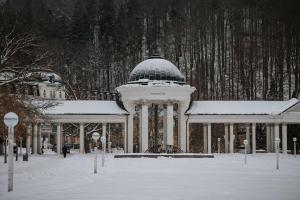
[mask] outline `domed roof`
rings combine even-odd
[[[49,70],[45,70],[41,71],[31,72],[27,74],[28,78],[29,78],[36,81],[43,82],[56,83],[54,82],[62,83],[62,80],[60,76],[53,72]]]
[[[157,80],[160,81],[172,81],[179,84],[183,84],[185,80],[183,76],[176,66],[172,63],[171,62],[160,57],[155,56],[143,61],[136,66],[130,74],[128,83],[137,83],[151,81]]]

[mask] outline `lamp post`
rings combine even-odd
[[[106,147],[105,149],[106,141],[106,137],[104,136],[101,137],[102,147],[102,167],[104,167],[105,157],[105,151]]]
[[[296,144],[297,138],[295,137],[293,137],[294,147],[294,155],[296,158]]]
[[[245,154],[244,163],[247,164],[247,150],[248,140],[244,140],[243,142],[245,147]]]
[[[218,144],[218,154],[220,154],[220,144],[221,138],[219,137],[217,138]]]
[[[8,192],[13,191],[13,153],[13,145],[14,131],[14,127],[17,125],[18,121],[18,117],[15,113],[11,112],[8,113],[4,115],[4,122],[7,127],[8,127],[8,143],[9,147],[8,154]]]
[[[19,138],[20,142],[20,148],[21,146],[20,151],[20,156],[22,156],[23,152],[23,137],[22,136]]]
[[[92,135],[92,137],[95,143],[96,143],[94,149],[94,174],[98,173],[97,172],[97,140],[99,139],[100,135],[98,132],[94,132]]]
[[[275,138],[276,152],[276,169],[279,169],[279,148],[280,138]]]
[[[4,150],[5,152],[4,159],[4,163],[7,163],[7,142],[8,144],[7,138],[5,135],[4,138],[5,144],[4,142],[5,146]]]

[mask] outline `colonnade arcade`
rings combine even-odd
[[[219,149],[220,153],[234,153],[239,151],[244,151],[243,140],[249,141],[249,144],[247,146],[247,152],[254,154],[259,150],[265,152],[275,152],[275,138],[281,138],[281,145],[282,153],[287,153],[287,139],[288,133],[287,124],[271,123],[264,124],[252,123],[251,124],[247,123],[240,124],[240,123],[217,123],[189,123],[189,129],[190,129],[188,137],[188,144],[192,143],[193,137],[201,136],[201,142],[197,141],[196,144],[199,148],[193,149],[188,146],[189,152],[200,153],[217,153]],[[257,145],[257,140],[262,137],[266,137],[261,140],[265,143],[263,144]],[[217,126],[215,133],[214,134],[213,126]],[[218,148],[218,137],[221,140]]]
[[[234,153],[235,143],[239,138],[235,138],[235,124],[242,124],[245,130],[245,139],[251,142],[248,148],[255,154],[257,147],[257,124],[264,124],[266,128],[266,151],[274,151],[274,138],[278,138],[281,132],[283,153],[287,153],[287,139],[288,133],[287,124],[300,124],[300,101],[296,99],[291,99],[287,101],[191,101],[191,95],[196,89],[185,82],[184,77],[174,64],[160,57],[155,56],[141,62],[131,72],[127,83],[116,88],[119,97],[117,101],[78,100],[74,101],[70,100],[60,101],[58,105],[45,111],[50,123],[56,124],[56,137],[57,149],[61,149],[62,126],[66,123],[79,124],[80,146],[80,152],[84,153],[84,144],[85,126],[90,123],[101,124],[102,134],[106,135],[107,123],[122,123],[122,131],[123,145],[125,153],[142,152],[174,152],[175,147],[180,152],[190,152],[190,145],[193,141],[190,134],[190,124],[202,124],[202,128],[195,131],[198,136],[203,132],[203,153],[212,153],[213,134],[212,127],[216,124],[223,124],[225,129],[221,137],[224,144],[224,152]],[[40,143],[38,139],[41,132],[38,124],[42,122],[35,122],[32,129],[28,128],[28,135],[33,135],[33,153],[37,153]]]
[[[79,141],[77,142],[73,140],[71,145],[78,144],[80,153],[85,153],[88,148],[84,145],[90,145],[90,142],[87,142],[87,139],[90,138],[92,133],[97,131],[103,136],[105,136],[107,143],[105,147],[110,151],[112,146],[120,148],[126,151],[126,147],[125,140],[127,128],[126,115],[107,116],[97,115],[92,116],[80,115],[73,116],[69,115],[61,115],[50,118],[47,122],[40,120],[29,124],[27,128],[26,147],[26,151],[30,153],[30,147],[32,147],[31,154],[42,154],[42,147],[47,148],[46,146],[43,146],[43,139],[50,143],[50,138],[55,138],[51,142],[52,144],[56,144],[56,152],[61,153],[62,148],[65,143],[69,143],[67,137],[76,137]],[[74,135],[72,134],[64,134],[64,126],[66,127],[67,124],[73,126],[73,130],[76,130]],[[48,131],[41,130],[46,127],[47,127],[52,130]],[[93,129],[88,130],[87,127],[87,126],[93,125]],[[56,129],[55,131],[51,131],[54,129]]]
[[[151,100],[141,99],[139,100],[124,101],[124,106],[127,111],[123,110],[118,110],[117,114],[83,114],[59,114],[53,115],[48,113],[48,124],[56,129],[55,134],[55,141],[51,142],[56,145],[59,153],[64,143],[63,130],[63,126],[67,124],[72,124],[78,130],[79,140],[79,151],[85,154],[85,138],[94,131],[98,131],[102,135],[109,137],[112,131],[119,137],[119,146],[123,148],[125,153],[140,152],[154,152],[152,148],[160,148],[157,152],[174,152],[174,146],[179,150],[176,152],[215,153],[217,149],[212,147],[217,143],[215,135],[220,138],[222,146],[221,152],[230,153],[236,152],[244,139],[249,140],[248,152],[256,153],[256,150],[263,149],[268,152],[274,152],[275,148],[275,138],[281,137],[281,146],[283,154],[288,152],[288,125],[300,124],[300,103],[296,102],[292,102],[292,106],[283,112],[273,115],[248,114],[234,115],[213,115],[195,114],[192,107],[187,111],[189,105],[187,100],[170,100],[172,99]],[[28,126],[27,130],[26,147],[28,153],[32,144],[32,154],[40,154],[42,148],[41,138],[46,137],[49,141],[50,135],[42,135],[43,121],[39,119]],[[203,147],[195,151],[189,144],[195,144],[192,137],[196,135],[204,138],[196,140],[196,144]],[[258,137],[264,137],[265,144],[261,145],[257,145]],[[90,130],[86,128],[90,124],[97,124],[98,127]],[[119,128],[113,131],[110,127],[117,124]],[[107,138],[107,148],[110,148],[109,143],[111,138]],[[242,137],[237,132],[244,132]],[[217,131],[213,131],[215,126],[217,126]],[[199,125],[196,129],[192,126]],[[114,101],[109,103],[115,105]],[[103,103],[97,102],[99,105]],[[263,131],[259,130],[263,127]]]

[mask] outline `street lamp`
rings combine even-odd
[[[97,171],[97,140],[99,139],[100,135],[98,132],[94,132],[92,135],[92,139],[93,139],[95,143],[94,152],[94,172],[96,175]]]
[[[104,167],[105,155],[105,151],[106,147],[105,149],[106,142],[106,138],[104,134],[101,138],[102,146],[102,167]]]
[[[247,164],[247,150],[248,140],[244,140],[243,142],[245,147],[245,154],[244,163]]]
[[[276,152],[276,169],[279,169],[279,148],[280,138],[275,138]]]
[[[14,127],[17,125],[18,121],[18,117],[15,113],[11,112],[8,113],[4,115],[4,123],[8,128],[8,141],[9,145],[8,160],[8,192],[13,191],[13,145],[14,131]]]
[[[293,137],[294,147],[294,155],[296,158],[296,144],[297,138],[295,137]]]

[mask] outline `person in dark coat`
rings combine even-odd
[[[67,148],[65,144],[62,149],[62,151],[65,159],[67,152]]]

